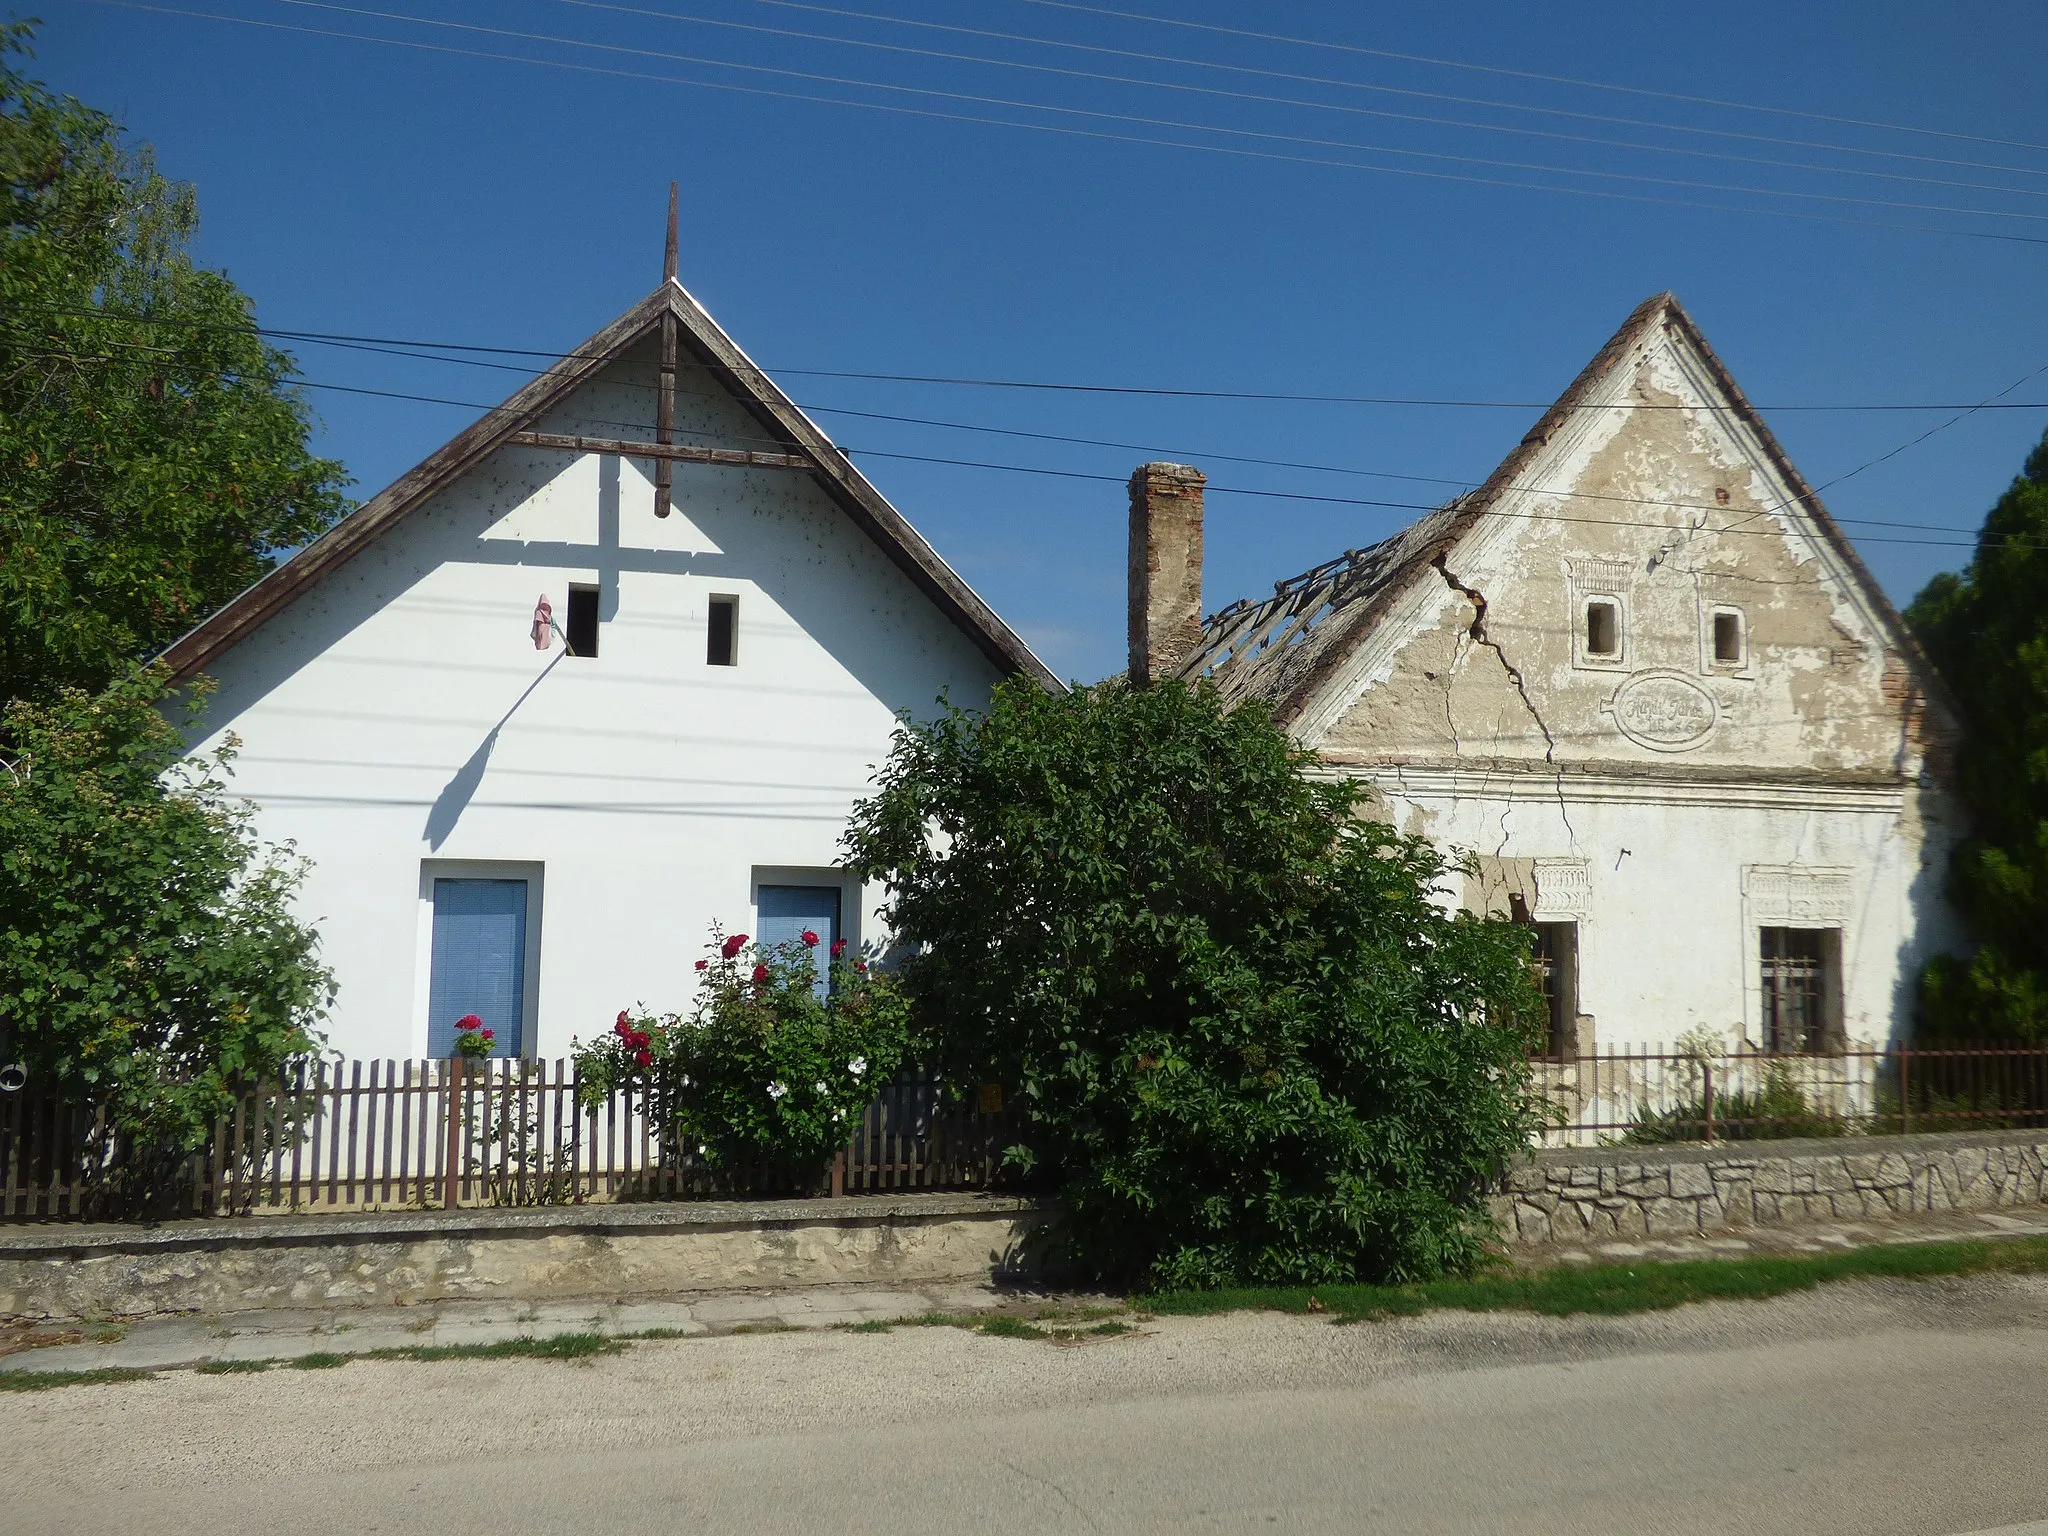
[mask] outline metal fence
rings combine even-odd
[[[1532,1062],[1535,1084],[1551,1105],[1555,1119],[1540,1137],[1545,1144],[1578,1146],[1860,1135],[2048,1126],[2048,1049],[2002,1048],[1913,1049],[1864,1047],[1798,1055],[1741,1050],[1715,1054],[1623,1050]]]
[[[1003,1180],[1002,1152],[1020,1138],[1021,1116],[980,1088],[962,1105],[929,1079],[891,1084],[868,1106],[850,1143],[825,1167],[809,1170],[754,1166],[713,1168],[691,1148],[676,1147],[643,1091],[619,1091],[585,1107],[572,1064],[520,1061],[324,1061],[285,1081],[250,1085],[217,1122],[207,1146],[185,1160],[175,1189],[155,1215],[214,1216],[280,1212],[509,1206],[651,1199],[800,1195],[987,1188]],[[120,1139],[78,1107],[16,1093],[0,1096],[0,1221],[84,1219],[105,1215],[124,1153]]]

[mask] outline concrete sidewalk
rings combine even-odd
[[[897,1289],[840,1287],[693,1295],[688,1298],[501,1303],[457,1301],[402,1307],[261,1310],[214,1316],[175,1316],[115,1324],[41,1324],[0,1331],[0,1370],[38,1372],[176,1368],[226,1361],[287,1360],[318,1354],[357,1355],[379,1350],[490,1344],[569,1333],[682,1337],[895,1322],[932,1313],[973,1314],[1051,1299],[1043,1291],[965,1284],[954,1286]]]

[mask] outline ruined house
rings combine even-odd
[[[1939,889],[1956,826],[1939,774],[1950,719],[1936,682],[1893,606],[1676,299],[1665,294],[1643,303],[1483,485],[1372,547],[1353,550],[1200,621],[1202,475],[1187,466],[1147,465],[1132,478],[1131,659],[1133,677],[1208,677],[1231,700],[1260,699],[1329,772],[1368,781],[1375,814],[1474,858],[1459,896],[1468,907],[1530,922],[1551,1008],[1551,1051],[1561,1056],[1630,1044],[1663,1047],[1701,1028],[1756,1050],[1812,1054],[1903,1033],[1922,961],[1953,938]]]

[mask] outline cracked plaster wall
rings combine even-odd
[[[1596,1015],[1599,1043],[1666,1043],[1700,1025],[1754,1040],[1761,1029],[1755,906],[1744,897],[1745,872],[1758,866],[1839,872],[1844,910],[1816,923],[1844,930],[1845,1022],[1855,1038],[1889,1038],[1908,1026],[1913,982],[1925,957],[1957,940],[1939,889],[1957,824],[1937,780],[1947,728],[1846,573],[1732,420],[1677,337],[1665,334],[1619,367],[1595,402],[1645,408],[1590,411],[1560,430],[1491,515],[1463,537],[1403,613],[1390,616],[1358,695],[1312,743],[1335,770],[1369,775],[1383,816],[1480,857],[1480,874],[1456,894],[1473,906],[1481,894],[1524,885],[1527,860],[1548,857],[1582,862],[1589,892],[1580,922],[1579,1007]],[[1620,605],[1621,653],[1612,660],[1587,654],[1583,606],[1594,595]],[[1712,623],[1717,608],[1741,614],[1745,654],[1734,666],[1714,660]]]

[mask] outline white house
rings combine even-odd
[[[1552,1002],[1552,1051],[1560,1055],[1625,1044],[1665,1045],[1702,1028],[1759,1051],[1809,1052],[1905,1032],[1921,964],[1958,938],[1941,892],[1958,813],[1943,788],[1944,749],[1953,728],[1937,679],[1856,553],[1674,297],[1643,303],[1484,485],[1401,531],[1200,620],[1200,473],[1152,465],[1133,479],[1132,672],[1208,676],[1232,699],[1260,698],[1330,772],[1367,780],[1381,816],[1478,859],[1463,902],[1536,924]]]
[[[603,1030],[622,1006],[685,1007],[709,925],[782,939],[809,927],[857,942],[876,935],[874,897],[837,866],[839,834],[887,749],[897,710],[928,713],[941,693],[974,706],[1011,673],[1059,686],[1028,649],[671,277],[657,291],[169,648],[176,676],[216,679],[201,747],[240,738],[235,791],[256,803],[258,831],[312,859],[301,903],[340,982],[329,1046],[352,1057],[446,1055],[455,1019],[476,1012],[511,1050],[550,1057]]]

